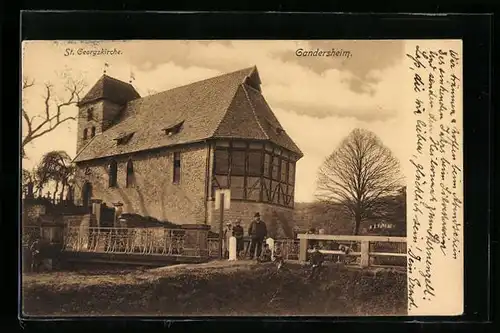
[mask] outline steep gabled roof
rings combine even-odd
[[[283,133],[277,137],[275,127],[280,125],[265,102],[260,92],[244,83],[250,76],[254,86],[261,83],[255,66],[234,72],[207,79],[142,98],[134,100],[128,103],[120,121],[115,125],[95,137],[79,152],[74,161],[76,162],[181,144],[196,142],[212,138],[222,138],[226,137],[262,140],[270,140],[302,156],[300,151],[287,134]],[[135,133],[125,145],[117,145],[114,139],[128,133]],[[165,135],[165,129],[182,123],[179,131],[172,135]],[[272,125],[262,122],[267,118],[271,119]]]
[[[81,100],[78,104],[80,106],[90,102],[95,101],[101,99],[105,99],[120,105],[124,105],[128,102],[141,97],[139,94],[131,84],[116,79],[104,74]]]
[[[270,141],[295,153],[301,157],[304,155],[299,148],[288,135],[274,114],[261,93],[253,88],[244,86],[244,87],[255,114],[260,126],[265,133]]]

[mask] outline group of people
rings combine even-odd
[[[250,238],[250,243],[246,250],[244,247],[244,230],[241,224],[241,219],[237,219],[234,224],[230,223],[227,223],[224,233],[225,247],[224,245],[226,256],[228,256],[229,250],[229,239],[233,236],[236,240],[236,250],[238,257],[243,258],[248,256],[251,260],[257,259],[260,262],[268,262],[273,260],[277,262],[277,264],[281,266],[282,262],[281,250],[279,246],[275,246],[274,251],[274,255],[268,244],[265,241],[267,237],[267,225],[261,218],[260,213],[256,212],[254,217],[248,228],[248,235]]]
[[[284,261],[281,248],[278,243],[274,245],[274,252],[265,241],[267,237],[267,227],[265,222],[260,218],[260,213],[256,212],[254,217],[248,228],[248,235],[250,238],[250,245],[244,250],[244,230],[241,224],[241,219],[237,219],[234,223],[227,223],[224,233],[225,252],[227,257],[229,253],[229,239],[234,236],[236,240],[236,250],[238,258],[248,258],[252,260],[256,259],[259,262],[275,262],[279,268],[283,265]],[[324,254],[320,250],[322,247],[320,242],[314,241],[310,241],[309,245],[312,250],[308,257],[311,268],[309,278],[314,280],[319,274],[325,260]],[[317,234],[316,230],[312,228],[307,232],[310,234]],[[318,230],[321,235],[325,230]]]
[[[267,227],[265,222],[260,217],[260,213],[255,213],[252,221],[249,226],[248,231],[251,241],[249,246],[246,250],[246,252],[250,252],[250,259],[259,258],[262,253],[263,245],[267,236]],[[229,249],[229,240],[232,236],[236,238],[236,249],[238,256],[244,256],[244,230],[241,224],[241,219],[237,219],[234,223],[227,223],[224,232],[224,245],[226,256],[228,255]]]

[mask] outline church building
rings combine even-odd
[[[186,85],[142,98],[131,84],[103,75],[78,104],[79,109],[76,165],[77,169],[75,198],[79,204],[88,205],[91,199],[100,199],[109,206],[117,202],[123,203],[123,212],[139,214],[179,224],[209,224],[217,232],[220,212],[215,209],[215,190],[221,188],[231,190],[230,208],[225,212],[225,223],[241,217],[244,227],[248,226],[255,212],[259,212],[272,233],[289,235],[292,231],[296,163],[303,155],[276,118],[262,93],[260,76],[255,66]]]

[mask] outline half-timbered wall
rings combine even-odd
[[[293,208],[294,202],[295,167],[297,157],[290,152],[277,146],[268,143],[237,141],[219,141],[215,144],[212,189],[212,199],[217,188],[231,188],[231,200],[238,200],[268,203]]]

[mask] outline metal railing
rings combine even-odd
[[[305,262],[308,258],[308,254],[312,251],[312,245],[317,245],[320,252],[327,256],[330,260],[342,262],[353,265],[358,265],[362,267],[373,266],[406,266],[406,255],[407,251],[406,244],[406,237],[363,236],[318,235],[316,234],[299,234],[298,237],[300,241],[299,260]]]
[[[201,230],[167,229],[163,228],[112,228],[94,227],[88,228],[70,227],[65,230],[63,246],[64,251],[81,252],[112,253],[154,255],[177,256],[201,257],[208,256],[208,252],[206,233]]]

